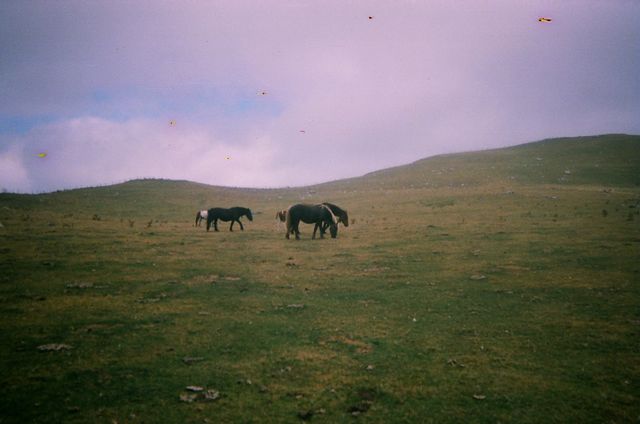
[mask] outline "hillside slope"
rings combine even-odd
[[[193,182],[156,179],[135,180],[116,185],[69,190],[37,195],[0,194],[0,204],[19,210],[56,209],[60,214],[81,213],[124,217],[147,216],[151,210],[158,220],[190,216],[195,210],[215,206],[258,205],[266,210],[276,210],[289,204],[302,201],[311,202],[332,199],[349,199],[361,192],[397,189],[468,187],[499,183],[518,184],[556,184],[560,185],[591,184],[601,186],[634,187],[640,185],[640,135],[604,135],[600,136],[551,139],[500,149],[437,156],[423,159],[407,165],[381,170],[359,177],[334,181],[307,187],[271,189],[252,189],[212,186]]]
[[[383,186],[390,188],[458,186],[463,185],[472,186],[499,181],[519,182],[525,184],[590,184],[620,186],[636,186],[640,184],[640,136],[613,134],[609,135],[550,139],[499,149],[436,156],[419,160],[410,164],[373,172],[360,177],[329,183],[338,186]]]

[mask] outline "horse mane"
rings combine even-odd
[[[338,214],[338,222],[343,222],[344,226],[348,227],[349,224],[348,219],[348,215],[347,211],[334,204],[328,202],[324,202],[321,204],[328,206],[332,211],[332,213],[335,209],[335,214]]]
[[[331,215],[333,223],[336,224],[338,223],[338,221],[336,217],[332,211],[330,207],[324,204],[321,204],[321,206],[328,210]]]

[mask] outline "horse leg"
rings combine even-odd
[[[217,233],[219,231],[217,225],[217,219],[218,221],[217,217],[213,222],[214,222],[214,229]]]
[[[242,231],[244,230],[243,226],[240,220],[238,218],[237,222],[238,222],[240,226]]]
[[[231,223],[230,227],[230,231],[233,231],[233,226],[235,222],[235,220],[232,220]]]
[[[207,219],[206,228],[206,229],[208,233],[211,225],[211,221],[208,217]]]
[[[294,225],[295,237],[296,235],[296,240],[299,240],[300,238],[299,225],[299,221]]]
[[[319,225],[317,222],[314,227],[312,238],[313,239],[315,239],[316,233],[317,229],[318,231]]]

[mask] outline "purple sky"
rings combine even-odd
[[[492,1],[346,1],[109,1],[2,1],[0,5],[0,190],[36,192],[120,182],[139,177],[186,179],[216,185],[264,187],[304,185],[348,177],[442,153],[507,146],[549,137],[617,133],[640,133],[640,0]],[[537,22],[541,16],[553,19],[548,23]]]

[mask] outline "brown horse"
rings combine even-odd
[[[277,212],[275,217],[281,222],[285,222],[286,220],[287,209],[282,210]]]

